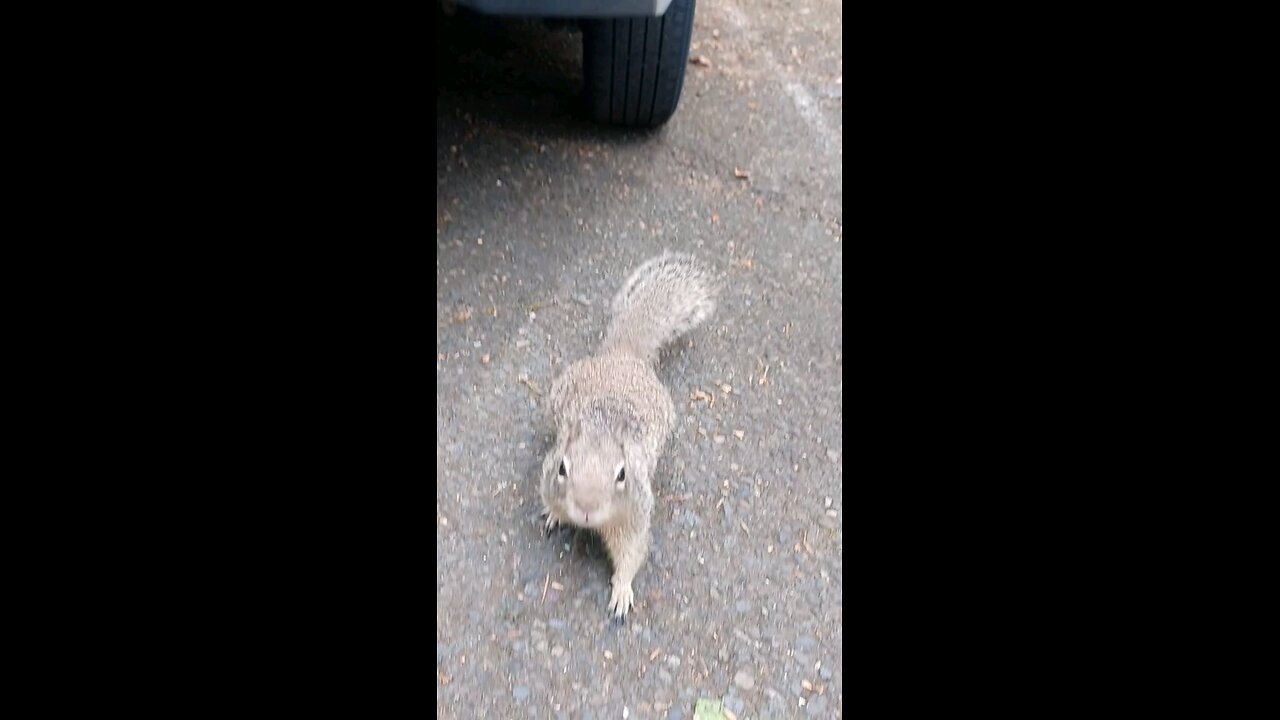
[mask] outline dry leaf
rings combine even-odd
[[[719,215],[715,213],[714,212],[711,216],[711,223],[714,224],[718,224],[720,220],[720,219]]]
[[[726,394],[730,394],[732,391],[732,386],[728,384],[721,384],[720,387],[721,391]]]
[[[490,354],[485,354],[480,357],[481,364],[487,365],[490,360]]]
[[[732,433],[737,439],[742,440],[745,434],[743,430],[736,430]]]
[[[541,391],[535,383],[527,378],[521,377],[519,381],[527,386],[533,393],[537,395],[541,395],[543,393]]]
[[[706,56],[698,55],[689,58],[689,63],[705,67],[709,67],[713,64]]]
[[[651,653],[649,657],[650,662],[654,661],[659,654],[661,649],[655,648]]]
[[[735,167],[734,172],[735,177],[741,179],[749,179],[750,176],[748,172],[739,169]]]

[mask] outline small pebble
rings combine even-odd
[[[513,696],[516,701],[521,702],[525,701],[528,697],[530,693],[529,687],[523,686],[519,686],[513,689]]]
[[[483,354],[480,359],[481,364],[487,365],[490,360],[490,354]]]
[[[816,718],[821,717],[829,717],[827,710],[827,701],[824,695],[814,695],[809,698],[806,713],[807,716]]]
[[[563,655],[565,651],[564,647],[557,645],[551,649],[551,655],[554,657],[559,657]]]
[[[735,673],[734,682],[739,688],[746,690],[750,690],[754,688],[754,679],[751,674],[745,670],[740,670]]]

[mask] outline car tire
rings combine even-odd
[[[681,95],[692,35],[695,0],[673,0],[662,17],[589,20],[583,22],[584,92],[588,109],[595,120],[621,126],[654,128],[664,124],[674,113]]]

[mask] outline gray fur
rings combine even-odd
[[[557,429],[556,444],[545,459],[540,487],[548,529],[564,523],[599,531],[614,565],[609,612],[623,619],[634,603],[632,581],[648,554],[650,516],[653,508],[652,475],[656,463],[677,421],[671,396],[653,372],[660,348],[701,323],[714,311],[714,295],[719,286],[710,270],[688,254],[667,252],[640,265],[625,282],[613,301],[613,316],[597,355],[573,362],[552,385],[548,405]],[[620,485],[615,474],[619,465],[626,471]],[[563,479],[558,472],[563,462],[567,471]]]
[[[667,252],[640,264],[615,296],[612,305],[613,315],[600,350],[601,354],[616,353],[632,355],[654,366],[659,349],[706,320],[715,309],[714,295],[718,289],[718,282],[709,269],[690,254]]]

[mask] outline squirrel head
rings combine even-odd
[[[566,438],[562,455],[551,479],[552,493],[560,506],[560,510],[570,523],[580,527],[598,529],[608,524],[621,513],[625,513],[630,494],[627,469],[625,441],[606,430],[579,422],[574,424]]]

